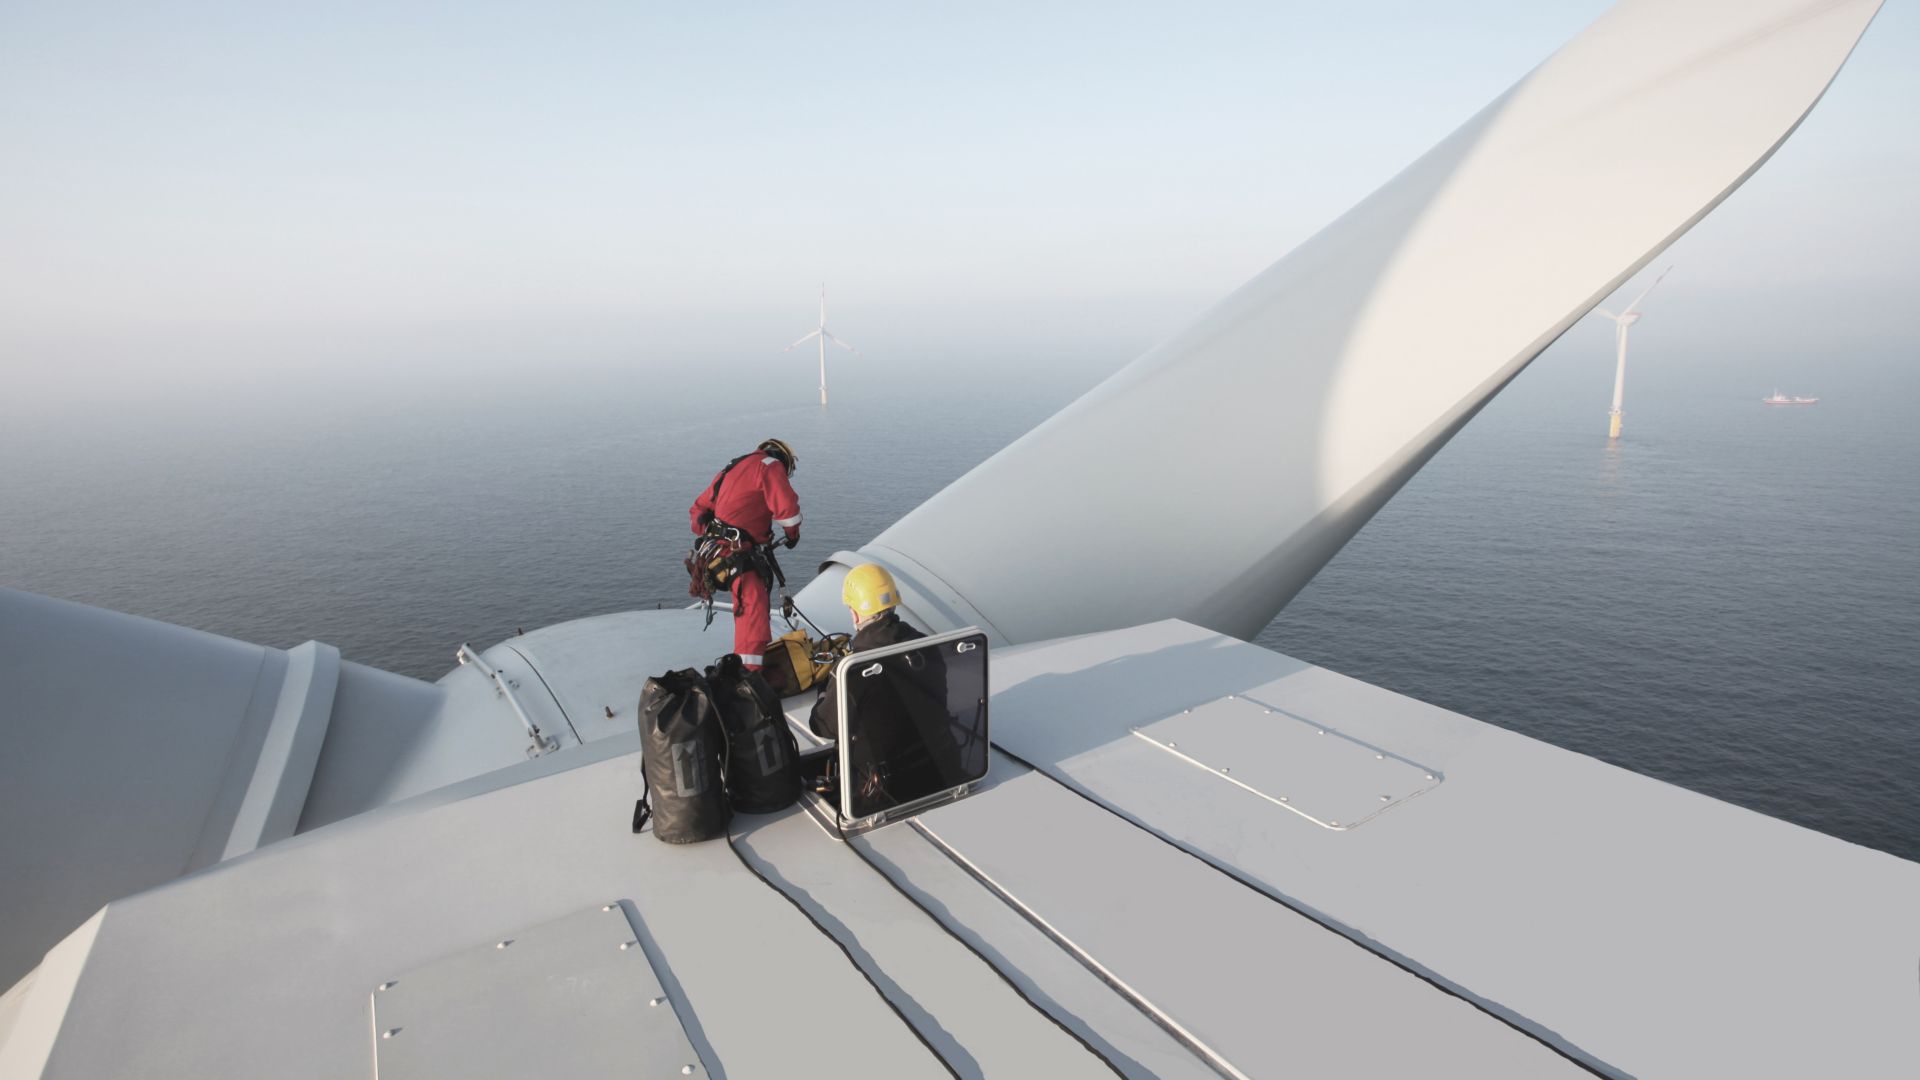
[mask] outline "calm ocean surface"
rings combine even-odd
[[[1920,859],[1920,512],[1915,387],[1854,375],[1781,388],[1824,398],[1813,408],[1763,408],[1769,376],[1638,377],[1629,385],[1626,437],[1614,448],[1603,437],[1610,370],[1573,370],[1549,353],[1447,447],[1258,639],[1259,643],[1450,709],[1861,844]],[[1021,364],[925,363],[913,379],[881,379],[843,364],[831,409],[814,406],[810,378],[771,377],[745,396],[608,369],[404,382],[301,380],[225,391],[0,407],[0,583],[281,646],[318,637],[356,660],[432,680],[451,667],[455,646],[600,612],[682,603],[686,504],[719,464],[775,433],[797,446],[807,528],[789,569],[859,544],[1118,366]]]

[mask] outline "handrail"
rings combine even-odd
[[[504,697],[522,723],[533,744],[527,749],[527,757],[534,758],[559,748],[559,742],[556,736],[544,734],[538,725],[529,715],[513,693],[509,682],[498,670],[491,668],[469,644],[462,643],[456,653],[457,660],[463,666],[471,666],[491,679],[500,695]]]

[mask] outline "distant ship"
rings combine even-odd
[[[1771,396],[1762,399],[1762,404],[1773,405],[1809,405],[1819,402],[1817,397],[1784,396],[1776,389]]]

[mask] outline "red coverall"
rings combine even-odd
[[[713,480],[704,487],[690,509],[691,528],[695,534],[705,533],[703,516],[708,513],[749,535],[753,543],[769,543],[774,525],[780,526],[790,543],[798,541],[802,517],[799,502],[782,463],[770,455],[756,454],[737,461],[720,479],[716,497]],[[771,635],[769,585],[760,574],[749,569],[735,576],[730,587],[734,604],[734,649],[746,669],[759,670]]]

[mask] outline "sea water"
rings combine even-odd
[[[783,559],[794,579],[835,550],[853,548],[1101,379],[1115,361],[949,356],[881,376],[850,364],[824,410],[807,378],[757,378],[740,387],[696,369],[642,375],[616,364],[570,370],[518,364],[408,378],[372,370],[118,392],[113,387],[0,409],[0,583],[278,646],[327,640],[350,659],[431,680],[452,668],[455,648],[586,615],[683,604],[687,506],[721,464],[775,434],[798,447],[805,522],[802,545]],[[1634,380],[1622,440],[1605,439],[1607,370],[1591,378],[1525,375],[1445,448],[1257,639],[1260,644],[1581,753],[1865,845],[1920,859],[1920,703],[1920,506],[1911,469],[1920,459],[1910,388],[1872,382],[1785,388],[1824,397],[1805,409],[1761,406],[1771,384],[1719,374],[1690,381]],[[1042,542],[1101,543],[1112,522],[1049,522]],[[729,648],[724,620],[713,629],[715,655]]]

